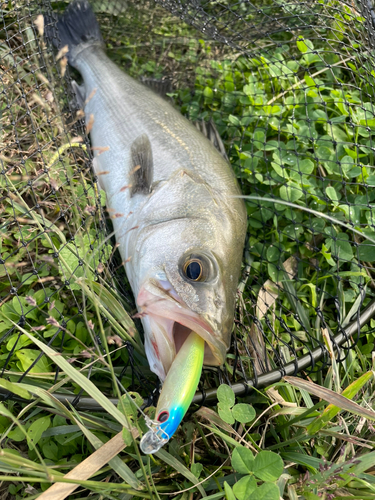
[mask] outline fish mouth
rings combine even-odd
[[[224,342],[208,321],[187,307],[174,291],[166,295],[152,293],[143,286],[138,295],[137,302],[145,332],[145,347],[151,370],[158,375],[163,382],[176,356],[189,334],[193,331],[205,340],[204,365],[219,366],[224,362],[227,348]]]

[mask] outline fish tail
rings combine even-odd
[[[67,8],[61,16],[49,15],[44,15],[46,37],[56,48],[60,49],[67,47],[68,51],[66,54],[69,63],[74,66],[74,62],[78,54],[84,49],[90,46],[96,45],[103,46],[104,44],[97,20],[88,0],[74,0]]]

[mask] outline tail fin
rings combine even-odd
[[[87,0],[73,0],[61,16],[45,16],[45,27],[46,37],[59,49],[67,45],[69,49],[67,55],[69,63],[74,66],[74,60],[77,55],[82,49],[91,45],[103,45],[103,40],[101,35],[99,26],[92,8]]]

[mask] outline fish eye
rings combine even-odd
[[[190,280],[195,281],[200,281],[203,276],[203,268],[202,264],[199,260],[195,259],[190,259],[185,263],[184,268],[184,273],[186,277]]]
[[[202,252],[196,253],[191,253],[185,254],[180,262],[180,272],[183,277],[188,281],[197,283],[211,281],[215,276],[217,274],[216,267],[213,262],[211,257]]]

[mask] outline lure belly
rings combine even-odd
[[[202,370],[204,354],[204,341],[200,336],[193,332],[191,332],[179,351],[168,373],[161,392],[157,406],[155,420],[148,423],[150,429],[143,437],[140,444],[141,450],[146,454],[151,454],[157,452],[171,437],[175,432],[190,405],[196,391],[200,378]]]

